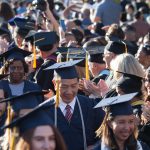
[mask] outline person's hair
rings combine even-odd
[[[142,14],[140,11],[138,11],[136,12],[134,18],[135,16],[135,20],[136,18],[137,20],[141,18]]]
[[[97,46],[105,46],[107,43],[104,37],[99,37],[91,39],[90,40],[85,43],[84,42],[84,47]]]
[[[78,74],[78,79],[80,79],[85,78],[86,74],[85,76],[85,67],[83,66],[77,66],[76,64],[75,68],[76,66],[76,70]]]
[[[83,8],[81,11],[85,18],[86,17],[90,17],[90,9],[88,8]]]
[[[148,93],[146,91],[146,87],[144,87],[145,91],[144,89],[144,94],[145,98],[144,96],[145,101],[150,101],[150,95],[148,95]],[[145,78],[147,75],[150,80],[150,65],[149,67],[146,71]]]
[[[117,24],[112,24],[109,28],[107,32],[106,33],[106,37],[110,38],[111,40],[111,37],[114,37],[119,39],[122,40],[124,39],[125,35],[123,31],[119,25]]]
[[[1,73],[4,74],[8,72],[9,68],[10,65],[15,61],[21,61],[23,65],[24,69],[24,72],[27,73],[28,73],[28,69],[29,71],[27,63],[26,64],[25,60],[17,59],[12,59],[8,61],[6,61],[6,62],[2,68],[1,69]]]
[[[144,71],[142,67],[138,61],[139,60],[136,60],[134,56],[130,54],[124,53],[125,54],[121,54],[116,57],[112,62],[111,60],[111,65],[110,63],[111,68],[113,71],[117,71],[130,74],[135,75],[140,77],[144,77]]]
[[[134,12],[134,6],[132,4],[128,4],[125,6],[127,10],[127,8],[131,8]]]
[[[108,124],[109,120],[110,122],[112,121],[116,118],[114,117],[113,117],[110,115],[109,108],[106,112],[105,118],[104,119],[100,127],[96,132],[97,135],[100,139],[101,137],[102,143],[103,141],[105,145],[106,144],[110,149],[118,149],[118,146],[116,141],[112,130]],[[125,143],[128,149],[129,150],[136,150],[137,143],[136,138],[137,140],[137,128],[135,127],[134,131],[129,137],[126,141],[126,143]]]
[[[18,142],[16,146],[16,149],[14,150],[31,150],[31,140],[33,136],[34,132],[36,128],[31,128],[33,129],[30,129],[26,132],[21,135],[21,137]],[[52,129],[54,133],[55,137],[56,146],[55,150],[66,150],[66,146],[62,137],[58,130],[58,129],[53,126],[50,126]]]
[[[14,13],[13,10],[9,4],[9,3],[3,1],[3,2],[0,3],[0,17],[4,18],[4,21],[7,21],[14,17]]]
[[[143,44],[150,44],[150,31],[149,33],[145,35],[143,40]]]
[[[82,41],[84,37],[83,33],[79,30],[74,28],[71,30],[71,32],[74,36],[78,44],[81,45]]]

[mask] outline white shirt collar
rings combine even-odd
[[[74,99],[69,103],[68,104],[63,101],[61,97],[60,99],[59,108],[60,108],[64,115],[65,115],[66,111],[65,109],[67,105],[70,105],[71,107],[71,112],[73,113],[76,101],[76,97],[74,97]]]

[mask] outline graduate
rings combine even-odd
[[[0,127],[2,127],[3,126],[5,122],[7,117],[6,108],[6,103],[5,102],[1,103],[1,101],[5,98],[5,94],[3,90],[1,88],[0,91]],[[0,75],[0,80],[8,76],[7,74],[5,75]],[[0,129],[0,137],[3,136],[4,132]]]
[[[57,46],[59,39],[56,33],[57,32],[39,32],[33,35],[34,41],[34,46],[36,46],[39,51],[41,56],[44,61],[44,62],[39,69],[35,72],[34,81],[44,90],[52,90],[54,93],[54,87],[52,81],[53,75],[53,71],[46,70],[44,69],[56,63],[57,61],[57,53],[56,55]]]
[[[2,70],[2,73],[9,74],[8,79],[2,80],[0,82],[0,88],[4,90],[5,93],[6,91],[7,97],[9,97],[21,95],[26,92],[29,91],[37,90],[41,90],[41,88],[36,84],[27,80],[26,79],[26,75],[28,72],[28,66],[25,61],[24,59],[25,57],[30,55],[32,53],[27,51],[26,51],[19,48],[14,45],[13,45],[8,48],[8,51],[5,52],[0,55],[1,62],[2,61],[4,61],[4,64],[1,70]],[[42,103],[42,98],[41,101]]]
[[[43,92],[41,91],[34,91],[30,92],[27,92],[23,94],[18,96],[14,96],[9,98],[4,99],[4,97],[0,102],[0,106],[5,106],[5,112],[3,117],[4,117],[1,123],[0,127],[4,126],[4,124],[8,124],[12,121],[19,117],[24,115],[31,111],[35,107],[40,103],[41,99],[40,98],[40,102],[38,98],[41,97],[39,98],[43,97],[44,99]],[[5,131],[0,129],[0,130],[2,134],[0,139],[1,143],[4,143],[1,145],[6,145],[2,147],[8,147],[6,146],[10,145],[10,140],[13,133],[9,130],[9,129]],[[2,90],[0,90],[0,91],[2,95]]]
[[[47,69],[51,70],[54,69],[54,77],[53,81],[55,88],[56,92],[56,96],[53,97],[45,101],[44,103],[40,104],[40,105],[47,113],[53,120],[55,122],[55,126],[58,128],[62,135],[65,141],[68,150],[86,150],[88,146],[90,146],[94,144],[97,140],[95,137],[95,132],[102,121],[103,120],[104,112],[102,109],[98,109],[94,110],[93,108],[96,104],[95,100],[76,94],[78,93],[79,81],[77,72],[74,66],[82,60],[74,60],[76,61],[72,61],[57,63],[47,68]],[[48,104],[55,100],[55,104],[51,105]]]
[[[106,114],[102,124],[98,130],[97,131],[97,136],[101,139],[93,149],[94,150],[141,150],[149,150],[149,148],[146,144],[141,142],[137,140],[137,129],[135,121],[135,116],[134,116],[132,107],[129,101],[132,100],[137,93],[131,93],[133,94],[128,94],[120,96],[113,97],[104,99],[99,102],[95,108],[100,107],[104,107]]]
[[[11,150],[27,150],[25,149],[32,150],[41,150],[45,149],[50,150],[67,150],[63,139],[58,130],[54,125],[52,120],[43,110],[39,109],[38,110],[36,109],[16,119],[9,124],[4,127],[3,128],[3,129],[10,128],[14,134],[12,136],[9,148]]]

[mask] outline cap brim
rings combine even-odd
[[[53,105],[54,105],[55,101],[53,99],[53,101],[50,99],[48,99],[48,100],[37,106],[38,107],[33,108],[33,110],[26,114],[22,116],[21,117],[14,120],[9,124],[2,127],[0,128],[3,130],[7,128],[11,128],[15,126],[20,122],[23,120],[24,120],[29,116],[32,114],[37,112],[38,110],[43,108],[46,103],[48,103],[48,106]]]
[[[33,94],[40,95],[45,94],[48,92],[46,91],[29,91],[31,92],[27,92],[21,95],[7,98],[0,101],[0,103],[7,102],[11,102],[15,100],[16,99],[20,99],[18,98],[24,97],[30,95],[35,95]]]
[[[71,67],[77,64],[83,60],[84,59],[80,59],[78,60],[70,61],[66,62],[56,63],[53,65],[43,70],[53,70],[65,68]]]
[[[137,94],[137,92],[135,93],[127,94],[119,96],[112,97],[104,99],[101,100],[94,108],[104,107],[112,105],[121,103],[129,101],[134,98]]]

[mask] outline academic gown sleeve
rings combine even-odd
[[[54,72],[53,70],[43,70],[50,66],[54,64],[55,62],[50,60],[48,61],[43,64],[42,65],[39,69],[35,74],[34,78],[36,83],[44,90],[52,89],[50,90],[55,91],[54,88],[52,81]]]

